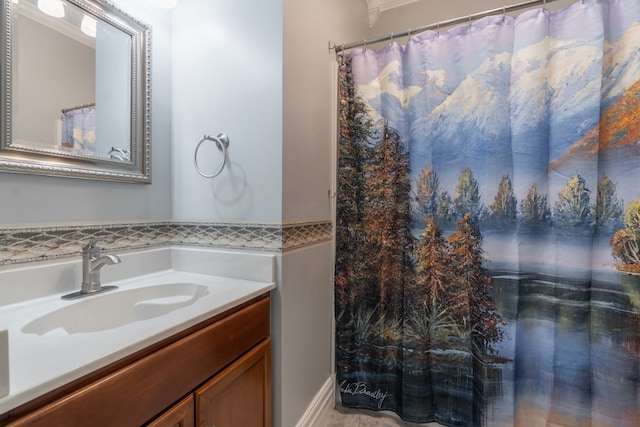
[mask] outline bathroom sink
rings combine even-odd
[[[191,305],[210,292],[206,286],[193,283],[170,283],[129,289],[123,289],[110,293],[94,295],[78,301],[41,316],[26,324],[21,330],[24,334],[32,334],[43,335],[51,333],[72,334],[104,331],[126,325],[135,322],[155,318],[169,313],[177,309]]]

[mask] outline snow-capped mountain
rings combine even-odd
[[[491,180],[499,180],[501,174],[520,167],[545,171],[550,161],[561,158],[574,143],[580,140],[599,123],[602,112],[616,101],[640,76],[640,24],[635,24],[614,44],[577,38],[562,40],[550,36],[513,52],[502,52],[487,58],[458,83],[448,67],[430,64],[434,69],[404,71],[398,58],[381,69],[378,81],[358,86],[358,94],[392,127],[396,128],[410,148],[413,180],[424,164],[437,161],[459,170],[460,165],[470,165],[474,172]],[[529,153],[534,153],[541,158],[532,160]]]

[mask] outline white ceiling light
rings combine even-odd
[[[177,0],[149,0],[149,2],[155,6],[160,8],[169,9],[174,8],[177,4]]]
[[[97,20],[85,14],[82,19],[81,24],[81,28],[82,32],[91,37],[96,37],[97,25]]]
[[[61,0],[38,0],[37,5],[38,9],[44,13],[53,17],[60,18],[65,16],[64,6]]]

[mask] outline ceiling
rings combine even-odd
[[[420,0],[365,0],[368,9],[369,19],[369,23],[371,27],[377,20],[381,12],[396,7],[406,5]]]

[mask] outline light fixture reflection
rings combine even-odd
[[[96,37],[97,25],[97,20],[85,14],[82,19],[81,24],[81,28],[82,32],[91,37]]]
[[[64,6],[61,0],[38,0],[37,5],[38,9],[44,13],[53,17],[60,18],[65,16]]]
[[[152,4],[157,7],[161,8],[168,9],[174,8],[177,4],[177,0],[149,0],[151,4]]]

